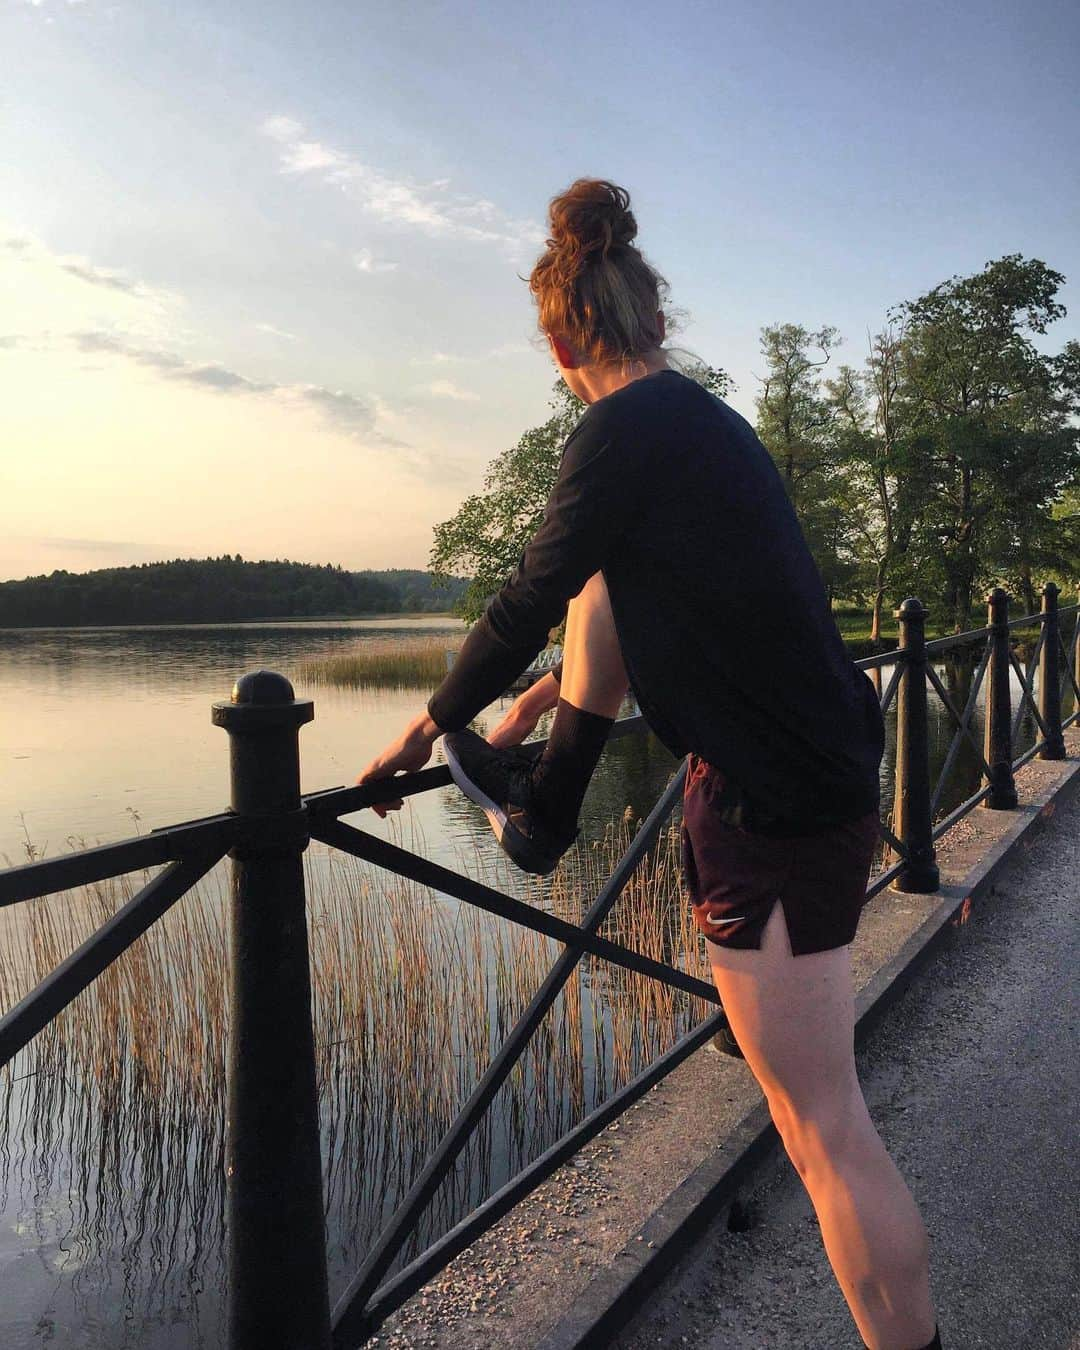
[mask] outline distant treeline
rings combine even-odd
[[[0,626],[10,627],[217,621],[312,616],[448,611],[459,599],[467,583],[454,578],[437,590],[427,572],[398,569],[375,572],[350,572],[337,565],[314,565],[282,560],[247,562],[239,555],[216,558],[176,560],[76,574],[65,571],[0,584]]]

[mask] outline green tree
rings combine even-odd
[[[908,553],[923,499],[916,465],[910,453],[910,436],[903,409],[899,360],[903,337],[890,326],[870,338],[870,350],[862,372],[844,364],[825,386],[834,412],[834,434],[838,461],[843,468],[833,492],[840,498],[850,529],[850,546],[860,565],[857,577],[865,577],[872,600],[871,639],[880,643],[882,610],[887,589],[894,583],[897,565]]]
[[[1079,355],[1073,342],[1057,357],[1043,356],[1030,339],[1066,312],[1055,296],[1065,278],[1041,261],[1012,254],[987,264],[979,274],[953,278],[895,311],[906,327],[901,351],[902,399],[911,433],[912,464],[926,493],[919,538],[928,562],[941,574],[946,611],[957,631],[969,627],[977,589],[1010,572],[1030,603],[1034,593],[1033,575],[1070,548],[1070,527],[1053,514],[1052,505],[1080,473],[1080,445],[1076,423]]]
[[[470,584],[456,604],[457,611],[470,623],[480,617],[490,597],[508,581],[542,519],[545,505],[556,479],[563,445],[586,407],[560,379],[554,384],[550,417],[542,424],[525,432],[514,446],[498,455],[486,469],[481,490],[465,499],[452,518],[435,526],[429,567],[436,579],[467,576]],[[679,364],[685,373],[722,398],[731,388],[731,380],[724,371],[693,360]]]
[[[860,570],[859,523],[852,511],[860,495],[844,453],[837,408],[821,375],[839,341],[836,328],[826,326],[813,330],[789,323],[762,328],[761,351],[766,363],[766,375],[760,378],[762,388],[756,400],[758,434],[777,466],[830,599],[850,589]]]
[[[760,347],[768,373],[759,379],[763,387],[756,400],[758,434],[780,469],[788,494],[798,514],[810,492],[813,480],[831,465],[830,442],[832,412],[821,388],[820,370],[830,361],[832,349],[839,344],[836,328],[825,326],[815,331],[790,323],[763,328]],[[811,351],[816,348],[821,354],[821,360],[811,360]]]

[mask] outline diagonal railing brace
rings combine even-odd
[[[334,1346],[347,1347],[355,1343],[367,1303],[414,1228],[419,1217],[446,1176],[499,1089],[526,1048],[535,1030],[584,955],[583,947],[567,948],[559,957],[511,1032],[399,1207],[374,1244],[358,1274],[354,1277],[333,1312]],[[685,760],[674,776],[582,921],[582,930],[593,934],[603,921],[681,796],[687,769]]]

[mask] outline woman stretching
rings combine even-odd
[[[589,406],[567,440],[542,524],[508,583],[492,600],[427,709],[361,774],[360,783],[423,767],[441,734],[455,781],[486,810],[503,848],[524,869],[548,873],[575,838],[582,798],[628,686],[652,729],[676,756],[689,755],[682,833],[684,871],[696,922],[706,937],[713,976],[733,1034],[766,1099],[783,1144],[814,1205],[828,1258],[863,1339],[871,1350],[941,1350],[929,1286],[927,1234],[914,1200],[872,1124],[856,1074],[850,944],[856,932],[877,836],[884,727],[875,687],[849,657],[830,614],[823,584],[775,465],[747,421],[667,363],[662,302],[667,286],[632,243],[637,227],[623,188],[583,178],[550,203],[551,237],[529,280],[553,357],[568,387]],[[520,697],[488,742],[463,728],[526,668],[565,616],[567,625],[562,667]],[[548,708],[557,708],[549,740],[541,756],[517,746]]]

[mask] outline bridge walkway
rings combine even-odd
[[[1080,824],[1080,792],[1075,792],[1020,856],[999,874],[994,893],[930,960],[858,1053],[860,1079],[881,1136],[916,1197],[930,1233],[932,1286],[945,1350],[1080,1350]],[[811,1204],[790,1162],[781,1154],[748,1197],[749,1230],[735,1233],[718,1221],[612,1345],[617,1350],[699,1347],[705,1350],[858,1350],[863,1345],[827,1262]]]

